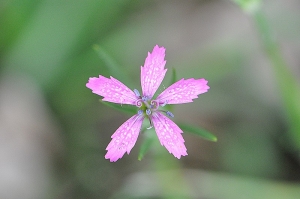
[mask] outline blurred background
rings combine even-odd
[[[288,96],[299,89],[300,69],[300,2],[296,0],[243,0],[254,4],[243,9],[232,0],[190,0],[186,1],[132,0],[0,0],[0,199],[76,199],[121,198],[158,199],[162,198],[229,199],[300,198],[300,163],[299,126],[300,122],[295,115],[300,114],[300,95]],[[201,95],[192,103],[175,106],[173,112],[175,116],[174,121],[203,127],[219,137],[217,142],[210,142],[185,132],[184,136],[189,155],[178,160],[171,155],[157,142],[141,161],[137,160],[140,145],[146,133],[142,133],[131,153],[114,163],[104,159],[105,149],[114,131],[131,116],[106,106],[99,102],[100,98],[85,87],[89,77],[101,75],[114,77],[125,83],[130,88],[140,90],[140,66],[144,64],[147,53],[157,44],[165,47],[168,72],[159,92],[169,85],[172,69],[176,70],[177,78],[206,78],[211,88],[208,93]],[[259,33],[269,27],[271,35],[266,36],[277,40],[279,52],[286,64],[282,69],[291,72],[286,74],[274,69],[277,57],[269,53],[263,41],[265,35]],[[262,24],[251,12],[261,2],[260,11],[266,19]],[[101,51],[94,50],[93,45],[98,45]],[[289,99],[294,102],[289,107]],[[288,82],[295,83],[293,88]],[[285,75],[280,82],[281,74]]]

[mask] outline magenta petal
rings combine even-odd
[[[138,115],[134,115],[120,126],[112,136],[111,135],[112,140],[111,141],[106,148],[107,152],[105,156],[106,159],[110,159],[111,162],[115,162],[119,159],[122,158],[126,151],[128,155],[135,144],[139,134],[142,124],[143,120],[143,116]]]
[[[170,119],[159,112],[155,112],[152,116],[152,121],[154,125],[156,133],[160,141],[161,145],[165,146],[168,151],[173,154],[176,158],[180,159],[181,156],[183,156],[187,155],[187,150],[184,144],[184,140],[181,134],[183,131],[171,120]]]
[[[104,97],[102,100],[105,101],[122,104],[132,104],[134,105],[137,98],[133,91],[131,90],[126,86],[122,83],[116,79],[112,77],[110,77],[110,79],[103,76],[99,75],[99,78],[95,77],[91,77],[86,85],[86,87],[87,87],[92,90],[92,92],[101,96]]]
[[[148,55],[145,61],[144,66],[145,67],[141,67],[141,85],[143,93],[143,96],[148,96],[146,97],[152,98],[154,94],[160,85],[164,77],[167,70],[168,69],[164,69],[166,62],[164,59],[165,55],[165,48],[163,47],[160,48],[157,44],[151,53],[148,52]]]
[[[208,81],[204,79],[197,79],[192,78],[188,79],[185,79],[187,80],[182,79],[176,82],[167,88],[158,96],[156,100],[157,100],[162,104],[176,104],[187,103],[192,102],[192,99],[198,98],[198,95],[207,92],[210,87],[207,85]]]

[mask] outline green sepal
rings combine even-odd
[[[217,141],[217,137],[211,133],[204,129],[199,127],[189,125],[185,124],[178,124],[179,127],[185,132],[187,132],[200,136],[200,137],[210,141],[216,142]]]
[[[133,115],[133,114],[137,114],[137,110],[138,111],[136,107],[137,106],[135,106],[124,104],[120,105],[122,104],[117,104],[104,101],[100,100],[99,100],[101,103],[107,106],[123,112]]]

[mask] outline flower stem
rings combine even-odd
[[[294,76],[290,70],[286,62],[283,57],[278,44],[273,36],[270,28],[265,16],[259,8],[257,11],[253,13],[253,17],[259,33],[261,37],[262,43],[266,53],[271,62],[278,85],[280,93],[282,97],[283,106],[284,106],[290,127],[289,136],[294,148],[299,152],[300,146],[300,88],[299,83]]]

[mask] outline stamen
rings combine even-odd
[[[143,104],[142,100],[141,99],[137,99],[139,100],[136,100],[135,104],[137,107],[141,107]]]
[[[140,97],[140,94],[138,90],[136,89],[133,90],[136,96],[139,97]]]
[[[150,105],[151,109],[157,110],[159,107],[159,102],[155,100],[153,100],[150,102],[151,106]]]
[[[142,99],[144,102],[148,100],[148,97],[147,96],[143,96]]]
[[[138,115],[142,115],[143,114],[143,110],[138,110]]]
[[[160,105],[163,107],[168,103],[167,99],[164,103],[165,104]]]
[[[149,121],[150,125],[151,126],[147,127],[148,130],[154,127],[153,126],[151,119],[149,117]]]
[[[172,117],[173,119],[174,115],[174,114],[169,111],[166,111],[167,116]]]
[[[149,115],[151,114],[151,110],[150,109],[146,109],[146,114]]]

